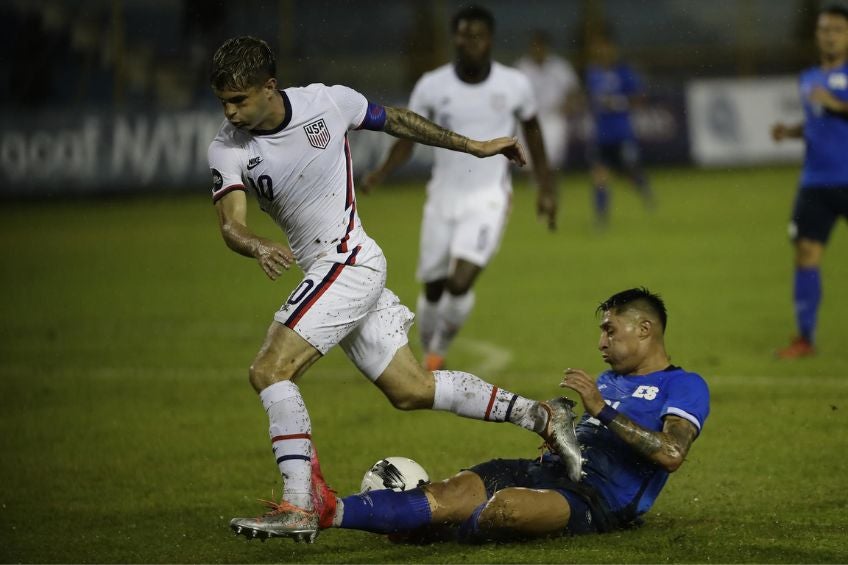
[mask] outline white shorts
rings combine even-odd
[[[568,141],[567,120],[560,115],[540,115],[537,116],[541,130],[547,159],[549,165],[552,169],[561,170],[565,166]],[[525,148],[528,146],[525,138],[523,134],[523,128],[519,128],[518,136],[520,141]],[[532,170],[532,161],[529,165],[528,170]]]
[[[485,267],[498,249],[507,223],[511,199],[510,195],[499,188],[467,196],[458,196],[448,203],[442,198],[429,200],[425,203],[421,228],[420,251],[417,275],[419,282],[430,282],[447,278],[450,274],[456,259],[462,259],[480,267]]]
[[[373,381],[384,371],[398,350],[408,343],[407,333],[415,316],[399,300],[393,292],[385,288],[386,274],[386,260],[379,246],[371,240],[347,253],[329,255],[316,260],[282,307],[274,316],[275,320],[295,331],[323,355],[338,343],[360,371]]]

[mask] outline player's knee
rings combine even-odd
[[[824,247],[821,243],[807,239],[799,239],[796,243],[796,252],[795,257],[797,266],[804,268],[812,268],[820,265]]]
[[[424,292],[427,302],[435,303],[439,301],[445,288],[445,280],[439,280],[424,284]]]
[[[514,527],[521,522],[519,512],[514,502],[510,500],[506,491],[498,491],[489,499],[479,516],[478,521],[480,528],[490,530],[494,530]]]
[[[271,365],[258,358],[250,367],[248,371],[249,381],[252,387],[258,392],[277,382],[291,379],[294,374],[292,371],[286,371],[283,367]]]

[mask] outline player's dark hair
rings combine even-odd
[[[271,49],[265,41],[251,36],[242,36],[229,39],[222,44],[214,54],[210,71],[210,85],[217,90],[229,90],[240,91],[264,84],[268,79],[276,76],[276,59]]]
[[[470,21],[479,21],[485,23],[491,33],[495,32],[495,19],[491,12],[481,6],[471,5],[462,8],[455,13],[451,21],[451,31],[455,33],[459,26],[459,22],[463,20]]]
[[[824,7],[819,13],[819,15],[827,14],[841,17],[847,21],[848,21],[848,7],[838,4],[832,4]]]
[[[644,287],[639,287],[626,290],[616,293],[599,305],[596,311],[599,315],[606,311],[621,312],[631,308],[644,310],[656,316],[660,322],[664,333],[667,326],[667,313],[665,305],[660,295],[653,293]]]

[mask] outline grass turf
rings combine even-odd
[[[614,184],[612,226],[603,234],[593,229],[585,177],[571,175],[564,180],[559,231],[549,234],[534,218],[532,192],[519,180],[510,224],[500,253],[479,281],[477,307],[451,353],[448,362],[529,397],[554,397],[562,368],[572,366],[600,372],[594,305],[617,290],[643,284],[665,296],[670,312],[667,345],[675,363],[705,375],[712,389],[712,414],[682,469],[673,476],[641,529],[612,534],[478,547],[447,543],[422,547],[393,545],[380,536],[339,530],[325,532],[312,547],[277,539],[264,544],[233,538],[226,527],[231,516],[260,512],[255,500],[281,490],[267,440],[267,420],[245,377],[272,314],[300,279],[295,272],[272,284],[253,262],[229,252],[218,236],[214,212],[205,195],[123,199],[5,202],[0,246],[3,267],[0,312],[0,562],[444,562],[467,563],[560,562],[848,562],[848,498],[844,459],[848,442],[848,341],[841,321],[848,311],[848,229],[840,223],[825,256],[817,358],[798,361],[776,361],[771,353],[793,333],[791,248],[785,234],[797,172],[792,169],[700,171],[686,169],[654,171],[659,210],[649,214],[621,181]],[[334,350],[301,380],[327,479],[342,493],[353,492],[370,463],[389,454],[414,457],[437,478],[491,457],[535,456],[536,438],[515,427],[464,420],[442,413],[396,411]],[[390,258],[389,286],[411,307],[418,291],[414,278],[422,190],[417,186],[387,186],[359,201],[363,222]],[[277,237],[278,231],[254,205],[249,220],[263,234]]]

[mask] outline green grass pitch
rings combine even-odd
[[[533,196],[524,177],[517,180],[511,221],[499,255],[478,282],[476,308],[449,357],[450,366],[473,371],[503,387],[535,398],[555,397],[561,372],[567,365],[600,372],[595,305],[615,291],[642,284],[664,295],[670,312],[667,345],[674,362],[704,375],[712,389],[712,413],[686,464],[673,476],[641,529],[620,533],[478,547],[448,543],[423,547],[395,546],[379,535],[337,530],[324,532],[313,546],[275,539],[263,544],[234,537],[226,526],[231,516],[260,513],[256,499],[280,494],[279,480],[268,442],[266,417],[245,376],[273,313],[301,278],[295,271],[272,284],[253,262],[229,252],[222,242],[205,188],[190,196],[6,202],[0,236],[0,486],[0,562],[160,563],[337,562],[515,563],[520,562],[720,562],[819,563],[848,561],[848,336],[848,228],[838,224],[825,258],[817,358],[780,363],[771,354],[794,333],[791,298],[792,252],[785,233],[798,170],[783,168],[731,171],[653,170],[659,206],[653,214],[644,210],[634,192],[619,181],[613,184],[612,228],[601,234],[592,228],[589,186],[583,174],[564,177],[559,231],[549,234],[535,218]],[[536,456],[537,438],[514,427],[460,419],[445,413],[395,411],[336,350],[314,366],[300,383],[312,416],[315,439],[328,480],[341,493],[353,493],[369,464],[389,454],[414,457],[437,478],[493,456]],[[389,258],[389,285],[412,307],[418,290],[414,277],[423,187],[390,185],[358,200],[363,222]],[[252,204],[249,220],[261,234],[279,238],[278,229]]]

